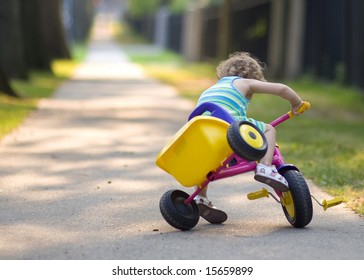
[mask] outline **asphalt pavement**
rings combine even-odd
[[[57,90],[52,98],[41,100],[38,109],[27,118],[23,125],[0,141],[0,259],[21,260],[35,259],[40,260],[103,260],[158,260],[169,259],[194,260],[244,259],[265,260],[273,259],[314,260],[318,259],[335,260],[364,259],[364,220],[349,209],[343,204],[325,211],[315,203],[313,220],[305,229],[296,229],[289,225],[280,206],[273,199],[247,200],[246,194],[264,186],[254,181],[253,174],[247,174],[211,183],[209,194],[214,203],[228,213],[229,219],[222,225],[211,225],[201,219],[198,225],[190,231],[183,232],[173,228],[165,222],[159,211],[159,199],[165,191],[174,188],[192,191],[178,185],[174,179],[155,165],[156,155],[166,142],[185,122],[194,105],[191,101],[180,98],[173,88],[148,77],[139,66],[130,62],[122,46],[115,43],[108,34],[96,27],[86,60],[77,70],[71,80],[67,81]],[[330,198],[309,180],[311,193],[320,200]],[[159,51],[153,46],[135,46],[133,51]]]

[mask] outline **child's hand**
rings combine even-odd
[[[302,100],[297,104],[299,105],[292,105],[292,107],[291,112],[296,116],[303,113],[299,112],[298,113],[298,109],[302,106],[303,102]]]

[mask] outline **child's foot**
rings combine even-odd
[[[255,173],[254,179],[260,182],[264,183],[281,192],[284,192],[289,190],[288,183],[284,177],[278,173],[277,169],[273,166],[267,166],[263,164],[259,163],[257,166],[256,171],[256,175]]]
[[[206,197],[199,195],[197,195],[194,200],[198,204],[200,216],[209,222],[213,224],[220,224],[226,221],[227,219],[227,214],[223,211],[215,207]]]

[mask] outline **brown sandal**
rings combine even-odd
[[[215,207],[206,197],[199,195],[195,197],[195,200],[199,208],[199,212],[200,216],[212,224],[220,224],[226,221],[227,219],[227,214],[223,211]]]

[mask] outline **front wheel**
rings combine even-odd
[[[313,210],[311,196],[308,186],[304,178],[300,172],[296,170],[288,170],[282,174],[287,181],[289,186],[289,191],[282,193],[281,202],[284,213],[289,223],[293,226],[299,228],[303,228],[311,222],[313,214]]]
[[[170,190],[163,194],[162,198],[161,196],[159,207],[160,207],[160,211],[165,220],[173,227],[182,230],[188,230],[194,227],[198,223],[199,219],[199,209],[195,201],[191,201],[187,206],[184,201],[190,196],[188,194],[180,190]]]

